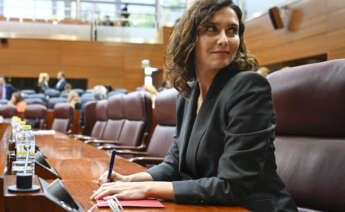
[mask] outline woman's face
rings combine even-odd
[[[195,60],[196,70],[219,70],[230,64],[233,60],[236,55],[240,43],[239,30],[239,21],[237,16],[235,12],[232,8],[228,7],[224,7],[216,12],[208,23],[199,30],[198,38],[196,43],[195,56]]]

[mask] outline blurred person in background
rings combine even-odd
[[[38,83],[38,87],[37,91],[40,93],[44,93],[45,91],[45,90],[49,89],[49,74],[47,73],[41,73],[39,74]]]
[[[11,97],[10,101],[7,103],[10,105],[15,105],[17,107],[17,111],[20,113],[23,113],[25,111],[27,104],[23,99],[23,98],[20,92],[14,92]]]
[[[158,92],[165,91],[163,90],[170,89],[172,87],[171,84],[172,83],[168,80],[163,80],[161,86],[158,90]]]
[[[114,25],[113,21],[110,20],[110,16],[108,15],[106,16],[105,17],[105,21],[103,21],[102,25],[107,26],[114,26]]]
[[[103,100],[107,98],[107,89],[104,87],[106,86],[98,85],[93,88],[92,93],[93,100],[98,101]],[[81,109],[82,111],[80,119],[80,125],[81,127],[84,126],[84,113],[86,104],[83,104]]]
[[[3,99],[10,100],[10,99],[12,95],[16,90],[16,88],[14,88],[12,84],[8,83],[6,83],[4,75],[1,75],[0,73],[0,100]]]
[[[152,101],[153,104],[156,97],[158,94],[158,92],[156,88],[152,85],[144,85],[142,88],[142,90],[147,92],[150,93]]]
[[[67,83],[65,79],[65,75],[64,72],[58,72],[57,77],[58,81],[55,87],[55,89],[60,91],[60,92],[64,90],[66,83]]]
[[[62,90],[61,95],[65,94],[69,94],[71,92],[72,88],[72,87],[70,83],[66,83],[66,84],[63,91]]]
[[[80,110],[81,108],[81,103],[78,93],[74,91],[73,91],[69,92],[69,94],[67,100],[72,106],[75,110]]]

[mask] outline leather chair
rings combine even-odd
[[[276,139],[274,143],[276,148],[276,160],[279,174],[297,203],[300,211],[345,211],[345,185],[344,181],[345,171],[345,70],[345,59],[336,60],[284,69],[268,75],[268,79],[271,85],[276,114],[277,125],[276,130]]]
[[[3,116],[4,120],[7,121],[11,119],[13,117],[11,116],[16,116],[18,114],[16,106],[12,105],[0,105],[0,115]]]
[[[73,123],[73,108],[70,103],[59,103],[54,106],[54,118],[51,129],[64,133],[68,133],[71,128],[71,124]]]
[[[123,151],[118,151],[118,153],[125,157],[132,156],[131,161],[146,166],[162,162],[169,149],[172,144],[176,129],[176,105],[177,91],[174,89],[170,89],[161,92],[155,99],[155,109],[157,124],[154,130],[151,138],[146,152],[132,151],[125,150]]]
[[[84,126],[83,135],[74,135],[74,138],[87,142],[92,139],[101,139],[102,137],[103,132],[107,122],[107,113],[108,101],[106,100],[101,100],[99,101],[93,101],[86,104],[84,112]],[[84,129],[87,128],[86,130]]]
[[[114,148],[121,149],[144,150],[147,148],[148,136],[151,129],[152,123],[152,102],[151,98],[149,94],[145,92],[133,92],[127,95],[124,95],[124,115],[125,120],[119,137],[115,144],[109,144],[98,147],[104,150],[110,150]]]
[[[53,109],[56,104],[61,103],[67,103],[67,99],[62,97],[52,97],[54,98],[50,98],[48,101],[48,107],[49,109]]]
[[[31,125],[32,127],[32,129],[44,129],[46,128],[47,120],[47,110],[46,106],[39,104],[29,104],[31,105],[27,105],[25,110],[24,113],[24,119],[26,122],[26,123]]]
[[[115,144],[117,140],[119,140],[120,135],[124,122],[125,122],[124,117],[125,117],[124,110],[124,95],[121,94],[110,97],[108,100],[107,111],[107,117],[108,119],[101,137],[100,139],[94,139],[92,138],[84,142],[87,143],[92,144],[96,146],[107,144]]]

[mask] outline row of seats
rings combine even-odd
[[[19,91],[25,95],[23,99],[28,105],[35,104],[46,105],[49,109],[53,109],[56,103],[66,103],[67,101],[68,93],[59,94],[61,93],[57,90],[53,89],[48,89],[43,93],[36,93],[34,90],[28,89],[24,90]],[[92,89],[90,89],[85,91],[82,89],[73,89],[73,91],[77,92],[80,97],[81,95],[80,101],[81,99],[81,104],[83,105],[88,102],[93,100]],[[121,94],[126,94],[129,92],[125,89],[117,89],[113,91],[112,91],[107,94],[108,98],[109,98],[114,95]],[[8,100],[2,100],[1,99],[0,104],[8,104]]]
[[[52,125],[52,129],[63,133],[67,133],[71,127],[73,120],[73,110],[72,106],[68,103],[59,103],[54,106],[54,119]],[[47,125],[47,107],[43,105],[34,104],[27,106],[24,112],[24,120],[34,128],[32,129],[46,129]],[[0,105],[0,115],[4,116],[5,121],[9,121],[13,116],[18,115],[16,107],[12,105]]]
[[[151,131],[152,123],[152,102],[149,94],[141,91],[132,92],[127,95],[117,95],[113,96],[107,100],[87,103],[85,110],[85,123],[84,134],[89,136],[74,136],[82,140],[87,143],[98,146],[99,149],[108,150],[117,149],[119,153],[125,156],[132,155],[147,157],[139,159],[135,156],[132,160],[139,163],[156,163],[161,161],[167,152],[172,142],[176,127],[176,103],[177,91],[173,88],[160,93],[156,98],[155,103],[155,115],[157,124],[154,129],[150,141],[148,137]],[[160,158],[147,158],[148,156],[152,157],[154,156]]]

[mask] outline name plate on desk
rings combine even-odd
[[[16,193],[8,191],[8,187],[16,183],[15,181],[16,177],[15,175],[8,175],[4,177],[4,196],[5,210],[11,212],[20,211],[20,212],[43,211],[66,212],[85,212],[84,208],[72,197],[64,186],[61,180],[57,179],[50,183],[47,182],[41,178],[34,176],[34,183],[40,186],[39,192],[29,193]]]

